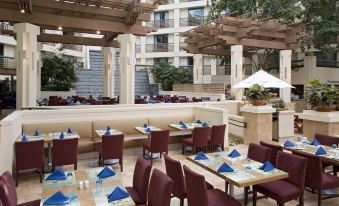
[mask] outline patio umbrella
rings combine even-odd
[[[237,89],[245,88],[249,88],[254,84],[258,84],[264,87],[265,88],[294,88],[293,86],[285,82],[278,78],[277,78],[270,74],[262,70],[260,70],[251,76],[234,85],[232,88]]]

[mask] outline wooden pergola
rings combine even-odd
[[[139,36],[143,36],[155,30],[150,27],[142,25],[142,21],[151,21],[151,13],[157,8],[157,4],[167,3],[163,0],[146,1],[147,3],[140,2],[140,0],[0,0],[0,21],[4,21],[12,23],[18,23],[22,22],[29,23],[39,26],[41,29],[60,30],[68,32],[99,34],[103,35],[103,39],[83,37],[41,33],[38,37],[38,42],[44,42],[70,44],[87,45],[109,47],[119,47],[119,45],[114,39],[120,34],[128,33]],[[15,35],[13,31],[9,30],[1,30],[0,34]]]
[[[244,55],[248,55],[252,50],[263,49],[293,50],[299,47],[300,41],[304,34],[304,29],[302,25],[291,25],[283,24],[271,21],[266,21],[266,22],[236,17],[222,16],[214,21],[212,21],[181,34],[181,36],[187,37],[184,42],[188,45],[181,47],[189,53],[198,54],[204,54],[220,56],[226,56],[230,55],[230,50],[226,48],[232,45],[244,45]]]

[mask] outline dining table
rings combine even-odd
[[[55,193],[60,191],[69,197],[71,201],[71,206],[127,206],[136,206],[131,197],[132,196],[108,203],[107,196],[117,187],[121,187],[119,188],[125,189],[122,183],[120,176],[124,174],[117,173],[113,176],[101,179],[96,176],[105,168],[103,167],[97,167],[95,168],[82,169],[73,171],[65,171],[66,176],[67,176],[66,180],[45,180],[51,174],[45,174],[45,179],[44,177],[42,196],[40,205],[42,206],[45,201]],[[88,180],[88,188],[85,183]],[[84,187],[80,187],[81,181],[83,186]]]
[[[206,155],[208,159],[202,160],[196,160],[196,155],[187,156],[187,160],[197,165],[215,175],[219,177],[225,181],[225,190],[227,190],[227,185],[231,186],[230,187],[229,194],[234,197],[234,186],[241,188],[263,183],[269,182],[282,179],[288,178],[288,173],[281,170],[275,168],[271,170],[266,172],[259,168],[264,164],[250,159],[243,155],[242,156],[231,158],[227,152],[216,152],[214,153],[207,153]],[[234,171],[232,172],[218,172],[218,169],[225,163],[230,166]]]
[[[169,124],[169,127],[173,128],[180,131],[187,130],[192,130],[196,127],[201,127],[203,126],[202,123],[194,122],[186,122],[182,124],[186,125],[184,127],[183,125],[179,123],[175,123]]]
[[[134,131],[135,130],[140,133],[140,134],[145,135],[147,136],[148,140],[151,140],[151,131],[160,131],[163,129],[156,127],[158,126],[145,125],[141,125],[143,126],[138,126],[134,127]],[[151,153],[148,151],[146,151],[146,158],[149,159],[155,159],[160,157],[160,153],[152,153],[152,156]]]

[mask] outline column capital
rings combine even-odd
[[[29,32],[35,35],[40,35],[40,27],[29,23],[17,23],[15,24],[14,25],[14,32],[17,34],[19,34],[23,32]]]

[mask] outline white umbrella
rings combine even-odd
[[[234,85],[232,88],[238,89],[243,88],[250,88],[252,85],[257,84],[258,84],[264,87],[265,88],[294,88],[293,86],[285,82],[278,78],[277,78],[270,74],[262,70],[260,70],[251,76]]]

